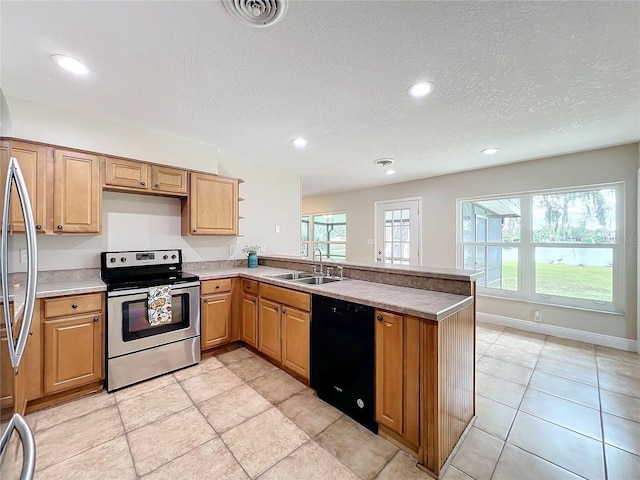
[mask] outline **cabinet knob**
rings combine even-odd
[[[246,285],[246,289],[250,289],[250,285]]]
[[[33,335],[33,331],[29,331],[29,334],[27,335],[32,336]]]
[[[196,233],[197,231],[197,229],[195,229],[194,228],[193,233]]]
[[[143,180],[141,183],[142,186],[145,186],[146,184]]]
[[[286,310],[284,307],[282,310],[283,315],[284,314],[286,314]]]
[[[382,321],[383,319],[384,318],[380,315],[379,315],[376,317],[377,321]]]
[[[157,183],[155,184],[154,185],[155,188],[159,188],[160,185]]]
[[[256,301],[255,299],[254,299],[252,299],[252,303],[254,303],[255,305]]]
[[[94,317],[93,320],[93,322],[97,322],[99,321],[99,317]]]
[[[42,226],[41,228],[41,225],[37,225],[34,227],[38,230],[41,230]]]
[[[220,287],[220,285],[216,285],[216,287],[214,288],[219,289]]]
[[[276,306],[273,307],[274,311],[278,311],[278,307]]]
[[[77,307],[78,309],[78,305],[76,304],[72,304],[72,308],[76,309]]]
[[[63,227],[62,225],[57,225],[57,229],[61,230]]]

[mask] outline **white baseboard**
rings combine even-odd
[[[503,326],[516,328],[527,331],[585,342],[633,352],[637,352],[637,341],[623,338],[562,327],[518,319],[499,315],[477,312],[476,315],[477,322],[484,322]]]

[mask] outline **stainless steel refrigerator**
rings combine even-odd
[[[4,320],[0,324],[0,479],[5,480],[31,480],[34,474],[36,457],[34,436],[22,414],[25,406],[24,397],[21,392],[21,384],[24,380],[24,374],[20,372],[21,362],[30,333],[35,304],[37,273],[36,231],[32,207],[25,181],[17,159],[4,157],[0,177],[6,176],[5,186],[4,194],[0,199],[2,207],[2,217],[0,253],[0,275],[2,295],[0,310]]]

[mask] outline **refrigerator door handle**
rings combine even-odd
[[[23,356],[31,327],[36,298],[37,270],[37,256],[35,223],[33,213],[26,183],[18,162],[16,158],[11,157],[9,163],[5,193],[2,221],[2,243],[0,247],[1,277],[3,288],[3,308],[8,340],[9,352],[13,368],[17,368]],[[15,181],[17,194],[20,201],[24,219],[27,248],[27,279],[25,289],[25,300],[20,330],[15,345],[13,331],[13,321],[10,310],[10,301],[8,285],[8,237],[11,191],[11,185]]]
[[[20,480],[32,480],[34,475],[36,458],[35,451],[35,442],[33,434],[24,418],[18,414],[14,414],[8,424],[0,439],[0,458],[2,458],[4,451],[8,444],[14,429],[18,432],[22,444],[23,458],[22,468]]]

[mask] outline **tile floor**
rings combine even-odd
[[[238,349],[189,368],[110,394],[103,392],[27,416],[35,434],[38,453],[36,479],[205,479],[228,480],[254,478],[274,480],[331,479],[427,480],[431,478],[415,467],[415,460],[315,397],[307,387],[245,349]],[[477,421],[446,472],[445,480],[588,479],[624,480],[636,478],[640,469],[640,355],[486,324],[478,325],[477,362]]]

